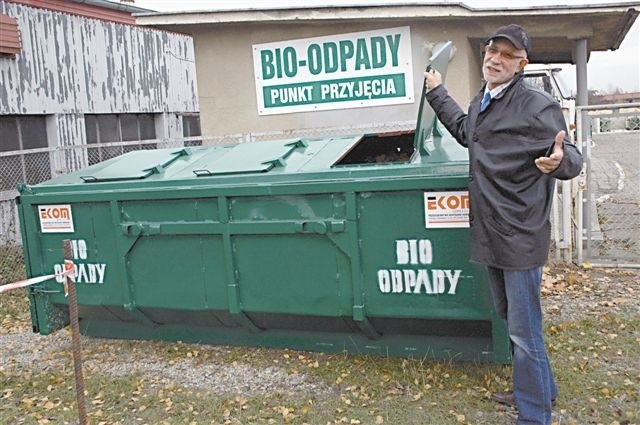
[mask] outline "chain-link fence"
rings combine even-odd
[[[195,137],[176,139],[94,144],[7,152],[0,152],[0,285],[23,279],[25,275],[22,253],[20,229],[16,206],[17,188],[19,183],[35,184],[63,175],[131,151],[205,145],[222,145],[256,141],[272,140],[299,137],[307,138],[340,136],[351,134],[376,133],[415,129],[415,121],[356,126],[324,128],[289,131],[279,131],[228,135],[213,137]]]
[[[582,144],[587,171],[582,213],[583,257],[577,260],[597,265],[640,267],[640,103],[633,104],[599,105],[580,108],[584,113],[579,119],[579,124],[583,121],[591,133]]]

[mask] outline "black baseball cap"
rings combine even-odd
[[[531,45],[531,41],[526,31],[520,26],[516,24],[511,24],[498,28],[492,36],[487,39],[487,43],[497,38],[505,38],[519,50],[525,50],[529,56]]]

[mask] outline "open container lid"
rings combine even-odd
[[[415,151],[420,153],[420,155],[429,155],[429,149],[427,145],[432,138],[434,133],[439,136],[441,135],[436,125],[437,119],[435,112],[428,104],[425,99],[426,87],[423,81],[418,112],[416,128],[414,138],[414,145]],[[426,71],[433,69],[437,70],[441,74],[443,84],[445,81],[447,69],[453,52],[453,43],[448,41],[436,49],[430,58]]]

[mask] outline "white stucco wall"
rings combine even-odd
[[[457,52],[450,64],[447,78],[451,85],[451,92],[463,101],[471,96],[480,85],[480,56],[470,44],[463,31],[453,31],[446,22],[437,24],[416,20],[391,20],[380,22],[364,20],[360,22],[338,23],[302,23],[298,24],[252,23],[195,26],[191,28],[193,32],[200,99],[201,121],[203,134],[218,135],[234,133],[264,132],[314,128],[356,126],[409,121],[416,119],[425,67],[436,43],[453,40]],[[255,44],[399,27],[410,26],[413,69],[414,103],[372,107],[293,113],[266,116],[258,114],[252,47]]]

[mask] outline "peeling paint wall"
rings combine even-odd
[[[198,111],[197,89],[193,43],[189,36],[146,28],[113,23],[0,1],[0,11],[18,19],[23,49],[14,59],[0,58],[0,114],[108,113],[165,112]]]
[[[82,145],[86,144],[85,124],[83,114],[77,113],[68,113],[66,114],[56,114],[49,117],[47,124],[48,128],[49,144],[55,146],[70,146],[75,143],[68,143],[74,140],[76,145]],[[56,177],[65,174],[70,170],[77,170],[83,168],[89,163],[88,158],[87,151],[83,149],[59,150],[51,154],[51,171],[52,177]]]
[[[51,178],[89,165],[87,149],[66,147],[86,145],[85,114],[113,114],[146,113],[155,114],[156,138],[161,139],[182,137],[182,113],[199,112],[193,40],[190,36],[142,27],[121,24],[82,17],[0,0],[0,12],[18,20],[22,49],[15,57],[0,57],[0,115],[46,115],[46,133],[48,146],[52,148],[47,161],[43,161],[43,167],[50,166]],[[20,243],[14,199],[17,191],[0,191],[0,243],[7,240]],[[5,166],[18,157],[0,158],[0,173],[17,173],[15,169]]]

